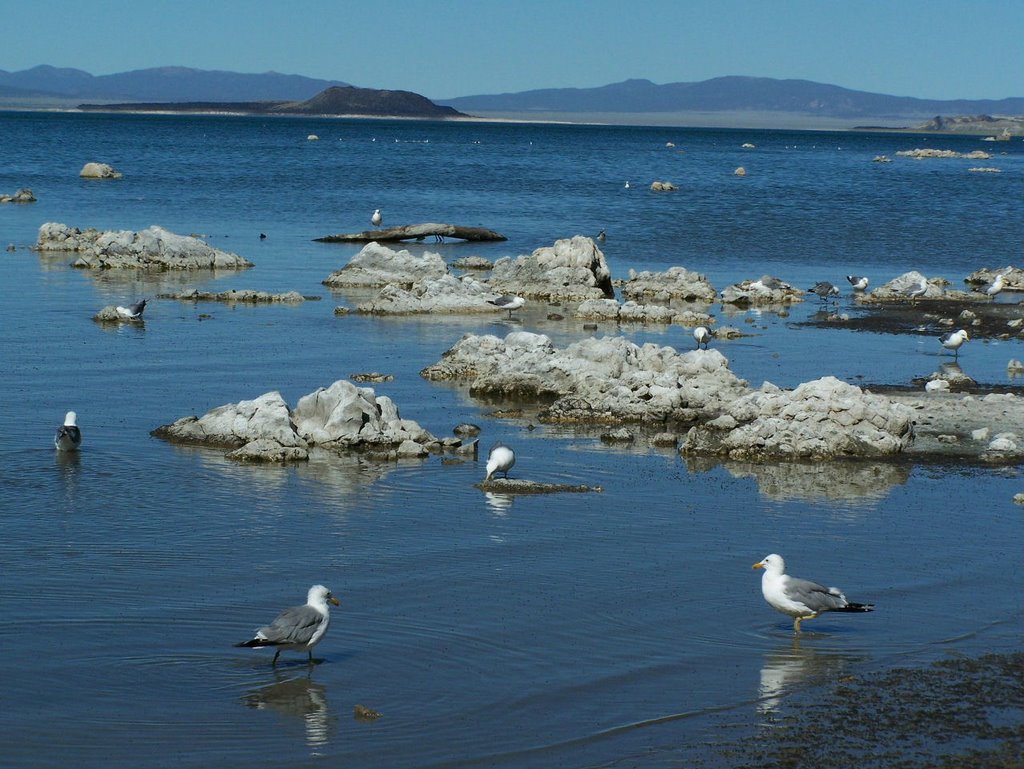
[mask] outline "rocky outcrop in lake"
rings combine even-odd
[[[494,298],[494,293],[487,284],[468,276],[461,278],[446,274],[435,278],[428,278],[416,283],[409,289],[394,285],[387,285],[372,300],[359,304],[357,310],[362,313],[389,315],[399,315],[433,313],[492,313],[502,311],[487,301]]]
[[[78,256],[71,266],[89,269],[122,269],[126,268],[162,270],[241,270],[253,266],[251,262],[236,254],[215,249],[196,237],[178,235],[155,225],[141,231],[101,231],[94,229],[83,230],[58,223],[45,223],[40,227],[36,249],[41,252],[76,252]]]
[[[248,289],[240,290],[229,290],[221,292],[207,292],[196,289],[190,289],[175,293],[162,293],[157,295],[158,298],[192,302],[213,301],[226,303],[255,304],[299,304],[308,300],[315,301],[322,297],[316,296],[305,296],[296,291],[291,291],[283,293],[273,293]]]
[[[766,275],[756,280],[745,280],[727,287],[721,292],[721,301],[725,304],[744,306],[782,306],[803,301],[804,292],[777,278]]]
[[[692,327],[714,323],[713,318],[708,314],[687,309],[679,309],[657,304],[642,304],[632,301],[628,301],[621,304],[613,299],[591,299],[580,303],[575,312],[574,317],[587,320],[626,322],[675,324]]]
[[[428,252],[414,254],[405,249],[397,251],[372,241],[364,246],[344,267],[330,274],[322,283],[331,288],[395,286],[408,289],[420,281],[439,278],[447,274],[447,265],[439,253]]]
[[[123,175],[108,164],[96,162],[87,162],[81,170],[79,176],[83,178],[96,179],[121,179]]]
[[[717,417],[726,404],[750,390],[748,385],[729,370],[727,359],[716,350],[694,350],[681,354],[671,347],[646,344],[641,347],[621,337],[589,338],[558,350],[546,335],[515,331],[505,337],[467,335],[443,355],[440,361],[420,372],[426,379],[468,381],[473,396],[551,402],[540,414],[541,421],[593,424],[618,424],[630,422],[698,422]]]
[[[629,270],[629,279],[622,284],[622,293],[625,298],[638,301],[644,299],[665,302],[674,299],[712,303],[717,300],[717,292],[704,275],[676,266],[662,272],[637,271]]]
[[[611,275],[604,255],[591,237],[575,236],[569,239],[558,240],[551,246],[536,249],[532,254],[498,259],[494,265],[489,285],[497,293],[554,301],[583,301],[587,299],[614,297]]]
[[[441,446],[436,438],[413,421],[401,418],[396,405],[386,396],[376,396],[372,388],[360,388],[344,380],[338,380],[328,388],[321,388],[301,398],[293,411],[277,391],[269,392],[255,399],[217,407],[201,417],[189,416],[155,429],[152,435],[177,443],[234,449],[226,456],[240,461],[257,462],[281,462],[307,459],[311,446],[334,450],[363,450],[388,458],[424,456],[430,448]]]
[[[882,396],[871,394],[831,376],[798,385],[794,390],[783,390],[770,383],[726,405],[721,416],[688,432],[681,449],[684,454],[720,455],[735,459],[791,459],[886,456],[901,453],[913,439],[914,410]]]
[[[11,194],[0,194],[0,203],[32,203],[38,201],[30,188],[22,188]]]

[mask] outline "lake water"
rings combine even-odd
[[[417,374],[467,333],[544,332],[561,345],[594,333],[534,302],[519,317],[389,318],[333,315],[335,305],[355,306],[361,294],[328,292],[320,283],[359,249],[311,241],[321,235],[366,229],[376,207],[387,225],[431,221],[488,227],[508,235],[507,243],[423,245],[450,258],[515,256],[575,234],[609,233],[604,249],[614,276],[677,265],[704,272],[716,287],[769,272],[802,287],[827,278],[846,290],[845,274],[865,273],[876,286],[912,268],[959,284],[970,271],[1024,261],[1024,143],[907,135],[296,119],[0,113],[0,193],[31,186],[38,203],[0,206],[0,244],[18,247],[0,258],[0,527],[3,686],[0,690],[0,750],[3,766],[148,767],[489,767],[680,766],[696,750],[785,714],[787,696],[861,673],[961,654],[1022,649],[1024,512],[1010,500],[1023,487],[1018,469],[897,462],[766,466],[683,461],[674,451],[605,447],[595,431],[545,427],[532,418],[498,419],[461,386],[431,384]],[[175,447],[148,435],[158,425],[277,389],[291,403],[316,388],[367,370],[395,375],[375,389],[437,436],[468,420],[481,426],[484,447],[499,439],[517,449],[516,478],[602,486],[603,494],[503,497],[481,493],[482,462],[444,463],[440,457],[386,464],[344,456],[285,467],[238,466],[217,451]],[[932,335],[880,335],[798,326],[817,310],[809,301],[789,314],[710,312],[756,335],[718,346],[742,378],[788,386],[829,374],[860,384],[907,385],[947,360]],[[28,249],[47,220],[103,229],[142,229],[154,223],[248,257],[256,267],[233,275],[93,273],[68,268],[68,254],[40,256]],[[794,643],[791,621],[764,605],[753,563],[771,551],[785,555],[792,573],[842,586],[852,599],[877,603],[873,614],[821,617]],[[294,652],[272,669],[269,653],[232,647],[320,581],[342,599],[312,669]],[[207,289],[253,288],[324,296],[296,307],[248,307],[151,300],[144,326],[104,328],[90,320],[101,307],[192,286]],[[1024,354],[1020,341],[975,341],[959,356],[963,370],[983,384],[1010,385],[1005,363]],[[602,325],[597,333],[690,348],[689,329]],[[871,159],[920,146],[996,152],[989,161]],[[55,454],[51,435],[68,409],[77,411],[85,440],[78,454]],[[119,182],[82,181],[77,171],[94,159],[125,173]],[[357,703],[383,714],[371,723],[352,718]],[[677,183],[676,193],[649,193],[655,178]],[[1000,167],[1001,174],[967,173],[975,165]]]

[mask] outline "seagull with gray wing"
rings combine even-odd
[[[309,652],[309,664],[313,663],[312,650],[322,639],[328,628],[330,619],[328,603],[338,606],[340,601],[332,595],[330,590],[322,585],[314,585],[309,589],[306,604],[289,608],[280,613],[271,624],[258,628],[252,639],[235,644],[236,647],[260,648],[272,647],[276,650],[272,663],[275,667],[281,651],[288,650]]]
[[[812,619],[825,612],[833,611],[842,612],[869,612],[874,610],[874,605],[850,602],[839,588],[824,586],[814,582],[789,576],[785,572],[785,562],[780,555],[770,554],[761,561],[752,565],[752,569],[763,569],[762,592],[767,603],[779,612],[794,618],[794,631],[800,633],[800,622]]]

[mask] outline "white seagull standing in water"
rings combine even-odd
[[[697,348],[700,349],[701,345],[704,344],[704,349],[708,349],[709,341],[712,335],[708,328],[704,326],[697,326],[693,331],[693,336],[697,343]]]
[[[504,445],[499,441],[491,448],[489,453],[486,468],[485,482],[490,481],[495,473],[502,472],[507,480],[509,470],[515,465],[515,453],[511,448]]]
[[[791,577],[785,574],[785,563],[782,557],[776,554],[770,554],[761,561],[752,565],[752,569],[764,569],[762,580],[762,593],[767,603],[779,612],[794,618],[794,630],[799,633],[801,621],[816,618],[819,614],[830,611],[851,612],[869,612],[875,608],[872,604],[851,603],[838,588],[825,586],[806,580]]]
[[[312,649],[322,639],[328,628],[330,619],[328,603],[338,606],[340,601],[332,595],[330,590],[322,585],[315,585],[309,588],[306,605],[290,607],[279,614],[271,624],[257,629],[252,639],[235,644],[236,647],[245,647],[254,648],[273,647],[277,649],[271,665],[275,665],[282,650],[307,651],[309,655],[309,663],[313,662]]]
[[[866,290],[870,280],[865,276],[847,275],[846,278],[854,290],[861,291]]]
[[[380,226],[383,220],[382,215],[380,209],[375,209],[371,217],[371,224],[375,226]]]
[[[513,311],[522,307],[525,303],[525,299],[519,296],[511,295],[504,295],[496,298],[487,300],[488,303],[498,308],[508,310],[509,314],[509,319],[511,319]]]
[[[127,307],[117,306],[116,309],[117,314],[122,318],[130,320],[141,320],[147,303],[147,299],[143,299]]]
[[[955,354],[955,358],[958,358],[958,351],[964,342],[970,341],[968,334],[964,329],[960,329],[943,335],[938,339],[944,348],[954,350]]]
[[[77,416],[75,411],[70,411],[66,413],[63,425],[57,431],[54,440],[55,448],[60,451],[72,451],[77,450],[80,446],[82,441],[82,437],[80,429],[77,425]]]

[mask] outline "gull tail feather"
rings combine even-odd
[[[874,610],[874,605],[872,604],[848,603],[846,606],[838,609],[835,611],[852,612],[869,612]]]
[[[271,646],[278,646],[277,642],[265,639],[256,638],[234,644],[235,647],[240,647],[257,648]]]

